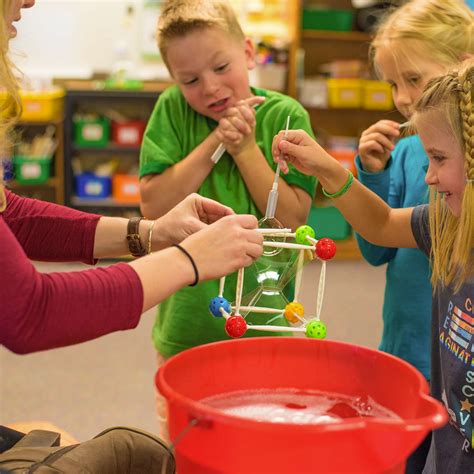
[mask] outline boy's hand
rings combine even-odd
[[[361,159],[361,163],[364,170],[371,173],[377,173],[384,170],[394,148],[396,140],[400,134],[399,130],[400,124],[396,122],[388,120],[380,120],[362,133],[359,145],[359,154]]]
[[[283,173],[288,173],[288,163],[292,163],[295,168],[308,175],[316,175],[320,170],[324,169],[324,164],[329,160],[334,160],[320,145],[303,130],[289,130],[285,139],[285,131],[281,131],[274,137],[272,145],[272,154],[275,162],[279,163]]]
[[[264,97],[255,96],[238,102],[227,110],[224,118],[219,121],[219,125],[216,131],[217,138],[223,143],[229,154],[235,156],[243,151],[249,146],[255,144],[255,126],[256,124],[254,107],[265,101]]]
[[[153,231],[154,242],[158,243],[170,245],[174,243],[179,243],[191,235],[223,217],[235,214],[232,209],[215,201],[194,193],[189,195],[182,201],[161,218],[157,219]]]

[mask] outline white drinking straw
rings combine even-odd
[[[300,292],[304,260],[304,250],[300,250],[297,263],[297,267],[295,279],[295,286],[294,301],[297,302],[299,301],[299,296]]]
[[[305,332],[306,328],[301,327],[283,326],[260,325],[248,325],[247,328],[249,331],[250,329],[270,332]]]
[[[294,249],[301,250],[315,250],[314,246],[305,245],[301,244],[296,244],[285,242],[281,242],[265,241],[264,240],[263,245],[267,247],[282,248]]]
[[[284,310],[271,308],[252,306],[240,306],[240,310],[244,312],[247,311],[249,312],[260,313],[281,314],[284,313]],[[236,306],[232,306],[232,309],[236,310]]]

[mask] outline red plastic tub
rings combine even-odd
[[[200,474],[231,473],[235,474],[272,473],[292,474],[339,473],[402,473],[407,458],[429,431],[445,424],[448,417],[443,406],[428,395],[428,386],[422,375],[409,364],[388,354],[362,347],[338,342],[286,337],[264,337],[220,342],[201,346],[185,351],[170,359],[158,370],[156,377],[157,387],[168,401],[170,439],[176,442],[177,473],[182,474]],[[301,425],[255,421],[230,415],[198,401],[210,396],[239,390],[276,389],[289,388],[300,390],[315,390],[351,396],[369,396],[381,405],[396,413],[402,419],[369,418],[349,418],[336,423],[313,425]]]

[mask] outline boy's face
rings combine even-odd
[[[223,117],[226,110],[240,100],[248,98],[251,94],[248,76],[248,70],[254,67],[254,51],[251,41],[247,39],[243,42],[239,42],[228,34],[216,28],[210,28],[192,32],[183,37],[174,39],[169,42],[167,53],[167,59],[170,71],[189,105],[197,112],[218,121]]]
[[[424,54],[423,46],[420,42],[411,41],[395,46],[390,44],[378,48],[375,57],[375,63],[383,79],[391,85],[394,103],[396,107],[405,118],[409,119],[413,113],[414,106],[421,95],[427,83],[433,78],[445,74],[447,70],[446,66],[441,64],[435,59]]]
[[[424,146],[426,152],[429,157],[429,167],[425,179],[426,183],[434,187],[438,193],[443,194],[446,203],[452,213],[458,217],[461,215],[462,201],[466,182],[466,173],[464,165],[464,160],[463,151],[452,129],[441,111],[433,110],[417,114],[416,119],[416,127]]]

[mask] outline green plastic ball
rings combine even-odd
[[[320,339],[324,339],[326,337],[327,331],[326,327],[324,323],[320,321],[312,321],[307,325],[306,330],[306,336],[310,338]]]
[[[315,232],[311,226],[307,225],[303,225],[299,227],[298,227],[296,231],[295,239],[298,244],[305,245],[310,245],[310,242],[305,238],[308,236],[314,239],[315,237]]]

